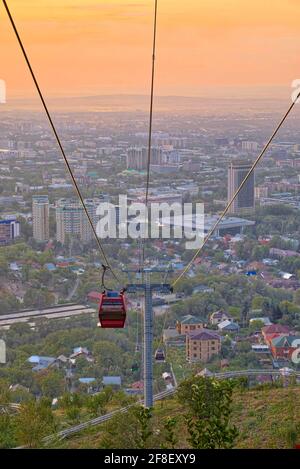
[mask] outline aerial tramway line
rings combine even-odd
[[[126,300],[125,296],[126,288],[121,288],[117,290],[111,290],[105,287],[104,282],[105,273],[109,269],[115,281],[120,285],[120,280],[111,265],[101,242],[98,237],[93,223],[76,180],[74,176],[55,126],[27,54],[8,6],[6,0],[1,0],[4,6],[33,81],[64,161],[67,170],[91,228],[102,259],[102,290],[99,306],[99,326],[103,328],[124,328],[126,320]],[[150,285],[147,271],[145,267],[145,240],[142,240],[140,246],[140,263],[137,272],[141,277],[140,285],[136,284],[136,288],[144,289],[147,299],[144,312],[144,365],[145,395],[145,405],[149,406],[153,405],[152,392],[152,361],[151,356],[152,352],[153,316],[150,290],[159,288],[159,284]],[[170,287],[162,281],[160,289],[165,290],[174,288],[190,269],[229,210],[232,204],[263,157],[300,97],[300,92],[293,101],[280,121],[259,155],[255,160],[249,171],[209,232],[204,239],[203,243],[183,270],[175,279]],[[151,160],[152,139],[153,105],[155,70],[156,37],[157,21],[157,0],[153,0],[155,1],[152,61],[152,66],[150,100],[149,119],[148,150],[146,185],[146,204],[147,206],[149,192]],[[165,353],[160,344],[155,353],[155,362],[160,363],[165,362]],[[137,371],[137,365],[135,362],[132,366],[132,371]],[[138,352],[138,338],[135,351]],[[146,275],[146,283],[142,283]],[[166,276],[170,270],[166,269]],[[165,315],[164,326],[166,321]]]
[[[124,328],[126,319],[125,289],[123,289],[119,292],[108,289],[105,285],[105,274],[108,269],[108,266],[103,266],[102,281],[102,288],[103,290],[101,294],[99,306],[99,321],[98,326],[104,328]]]

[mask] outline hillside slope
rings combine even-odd
[[[237,448],[292,448],[295,441],[300,442],[300,388],[295,386],[286,388],[257,389],[234,392],[232,422],[238,427],[239,433],[235,446]],[[183,424],[182,409],[174,398],[170,398],[155,404],[153,428],[158,432],[162,430],[162,421],[169,416],[177,416],[178,420],[177,428],[178,448],[188,448],[187,437]],[[105,424],[76,435],[69,439],[58,443],[59,448],[101,448],[101,441],[105,431]]]

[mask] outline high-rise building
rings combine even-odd
[[[33,229],[33,236],[36,241],[43,242],[49,240],[49,202],[48,195],[39,195],[37,196],[33,196],[32,201],[32,207]]]
[[[89,221],[83,208],[79,201],[72,199],[60,199],[56,205],[56,239],[63,244],[66,242],[66,236],[78,236],[82,242],[87,242],[91,241],[93,234]],[[96,211],[100,201],[99,199],[86,199],[85,204],[95,227],[97,223],[97,218]]]
[[[259,146],[257,142],[253,141],[248,141],[248,140],[246,141],[242,141],[242,150],[249,151],[257,151]]]
[[[259,199],[268,198],[269,194],[269,187],[267,186],[259,186],[255,187],[255,199]]]
[[[3,220],[0,220],[0,245],[5,245],[10,243],[14,241],[14,239],[20,235],[20,225],[19,223],[14,216],[10,216]]]
[[[127,154],[127,169],[134,169],[139,171],[147,169],[148,153],[148,147],[134,147],[128,149]],[[158,165],[162,164],[163,159],[162,152],[162,147],[152,147],[151,154],[151,164]]]
[[[237,196],[229,209],[229,213],[247,213],[251,212],[254,208],[255,204],[254,192],[255,176],[253,171],[245,184]],[[251,168],[251,163],[247,162],[236,161],[230,163],[228,170],[228,202],[231,200],[234,194],[245,178]]]

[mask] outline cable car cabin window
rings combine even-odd
[[[103,300],[103,304],[110,305],[122,305],[123,303],[122,299],[106,298]]]
[[[160,350],[158,349],[155,354],[155,360],[159,362],[161,362],[165,361],[165,355],[163,350]]]

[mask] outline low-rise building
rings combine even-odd
[[[186,337],[186,360],[190,362],[205,362],[209,361],[212,356],[220,353],[221,347],[221,339],[219,335],[213,331],[205,329],[187,334]]]
[[[233,332],[237,332],[239,329],[240,328],[238,324],[232,321],[228,320],[224,320],[218,324],[218,328],[220,331]]]
[[[104,386],[109,386],[116,387],[120,387],[122,383],[121,382],[121,377],[119,376],[104,376],[102,380],[103,387]]]
[[[27,361],[31,364],[32,364],[36,365],[32,368],[32,371],[41,371],[45,370],[56,363],[56,358],[54,357],[40,356],[34,355],[29,357]]]
[[[268,354],[270,353],[270,349],[268,345],[264,344],[255,344],[251,345],[251,350],[256,353],[259,354]]]
[[[206,377],[208,378],[213,377],[214,374],[207,368],[204,368],[204,369],[197,373],[196,376],[202,377]]]
[[[20,223],[13,217],[9,217],[7,219],[1,220],[0,221],[0,245],[6,245],[14,241],[15,239],[16,238],[20,236]]]
[[[217,325],[222,322],[226,320],[231,320],[231,318],[228,313],[225,312],[221,310],[220,310],[211,314],[209,319],[211,324],[213,325]]]
[[[262,328],[262,334],[265,341],[268,345],[271,345],[271,341],[276,337],[287,336],[290,334],[290,327],[279,324],[273,324],[270,326],[266,326]]]
[[[280,336],[276,337],[271,340],[271,350],[272,354],[275,359],[285,359],[290,360],[293,353],[299,348],[300,342],[300,336],[290,335],[285,336]]]
[[[272,325],[272,323],[269,318],[270,317],[254,317],[249,320],[249,324],[252,324],[253,322],[257,322],[257,321],[262,323],[265,325],[263,326],[268,326]]]
[[[88,362],[93,362],[94,360],[89,350],[85,347],[82,347],[81,346],[73,348],[73,352],[70,356],[69,358],[75,360],[79,357],[81,356],[85,358]]]
[[[94,291],[92,291],[88,293],[87,298],[88,301],[94,303],[99,304],[99,303],[101,299],[101,293]]]
[[[192,315],[185,315],[184,318],[176,323],[176,328],[178,332],[178,334],[182,334],[185,335],[198,330],[203,329],[204,326],[202,321],[198,318]]]

